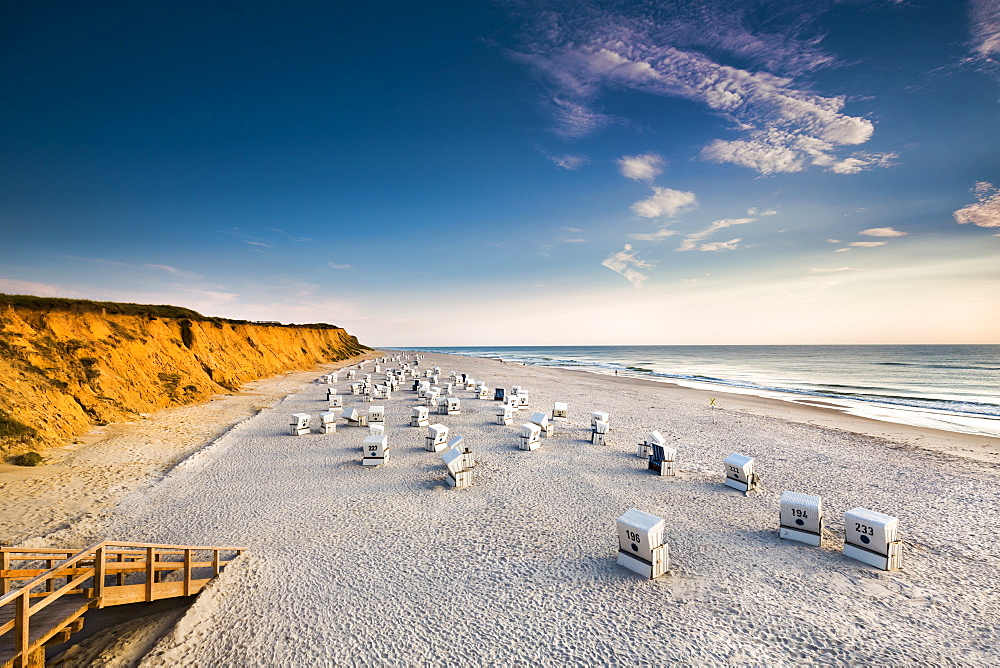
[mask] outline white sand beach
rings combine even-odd
[[[9,506],[0,510],[0,528],[27,544],[81,546],[100,539],[245,546],[248,550],[204,591],[141,662],[143,666],[279,666],[491,664],[714,665],[996,665],[1000,611],[996,518],[1000,509],[1000,444],[994,439],[886,424],[809,406],[718,393],[714,418],[705,393],[666,384],[427,353],[420,364],[467,374],[491,387],[520,385],[530,392],[530,410],[518,412],[511,427],[495,424],[496,403],[461,389],[461,416],[430,416],[466,439],[478,462],[471,490],[449,489],[439,455],[424,450],[425,429],[407,426],[416,393],[401,390],[383,402],[392,461],[375,469],[360,466],[360,445],[369,430],[339,425],[337,434],[288,436],[289,414],[326,411],[326,386],[313,382],[319,373],[290,374],[274,384],[241,422],[217,439],[185,433],[188,450],[209,440],[161,478],[152,467],[130,477],[123,460],[122,481],[81,519],[59,508],[44,511],[44,492],[69,482],[58,474],[3,478],[5,505],[24,489],[26,517],[49,529],[74,519],[48,536],[27,539],[30,521],[19,525]],[[664,518],[672,565],[667,576],[648,581],[616,565],[615,519],[633,507]],[[886,573],[842,556],[844,512],[858,505],[899,517],[904,568]],[[777,538],[779,496],[786,490],[822,495],[828,525],[821,548]],[[517,432],[533,410],[550,411],[555,400],[569,402],[570,422],[532,453],[517,449]],[[656,428],[678,449],[678,476],[653,476],[635,453],[637,443]],[[755,457],[763,488],[746,496],[723,485],[722,459],[734,451]],[[609,446],[589,443],[589,414],[596,409],[611,413]],[[152,415],[148,441],[165,438]],[[344,406],[369,407],[360,397],[347,395]],[[149,631],[135,631],[135,647],[150,639]],[[117,657],[136,655],[120,639]],[[185,453],[179,444],[160,465]],[[350,384],[341,376],[336,386],[343,394]]]

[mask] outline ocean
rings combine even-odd
[[[877,345],[707,346],[666,346],[448,347],[406,348],[412,350],[494,358],[530,365],[557,367],[649,379],[720,392],[742,393],[787,400],[817,397],[847,413],[885,421],[1000,438],[1000,345]]]

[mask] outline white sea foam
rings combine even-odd
[[[1000,436],[1000,346],[972,345],[964,346],[645,346],[509,347],[429,349],[444,352],[511,359],[528,364],[582,370],[600,374],[620,374],[717,392],[754,395],[788,401],[805,401],[810,396],[846,413],[888,422],[980,435]]]

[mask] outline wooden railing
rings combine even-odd
[[[82,614],[89,609],[196,594],[244,549],[235,547],[167,545],[105,541],[80,550],[0,548],[0,667],[14,666],[22,668],[33,662],[46,643],[68,639],[69,634],[82,627]]]

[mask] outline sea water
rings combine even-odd
[[[664,346],[440,347],[413,349],[426,351],[502,359],[521,364],[567,368],[656,380],[720,392],[735,392],[827,406],[852,414],[886,421],[996,437],[1000,435],[1000,345],[821,345],[817,346]]]

